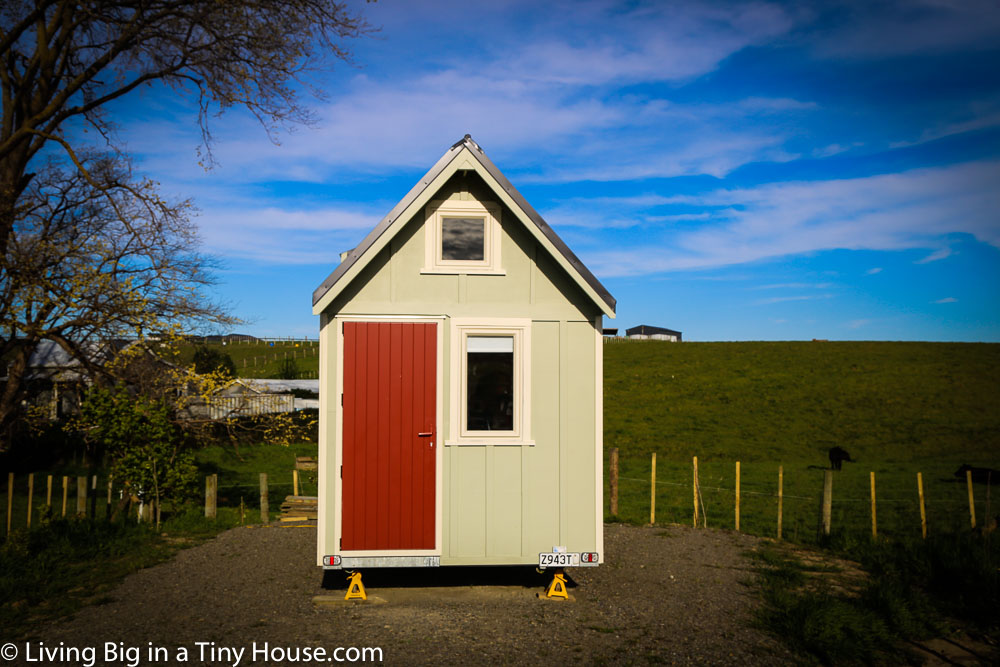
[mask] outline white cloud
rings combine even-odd
[[[866,275],[874,275],[880,273],[884,270],[882,267],[875,267],[871,268],[866,271]]]
[[[786,302],[797,301],[804,301],[833,298],[833,294],[826,293],[828,294],[814,295],[803,295],[775,297],[759,300],[754,302],[755,305],[767,305]]]
[[[756,286],[750,289],[764,290],[775,289],[807,289],[811,288],[820,289],[828,289],[834,285],[831,283],[781,283],[777,284],[771,284]]]
[[[218,178],[246,181],[274,180],[320,182],[333,178],[380,175],[389,170],[426,168],[451,144],[468,132],[520,182],[604,181],[695,174],[722,176],[751,161],[787,161],[796,157],[782,147],[789,133],[787,116],[813,112],[817,104],[784,96],[753,95],[714,103],[675,102],[668,86],[640,94],[622,89],[630,84],[661,83],[676,86],[714,71],[725,59],[750,46],[766,44],[790,31],[799,19],[788,9],[769,2],[714,4],[685,0],[625,7],[615,2],[562,3],[479,7],[442,3],[413,17],[413,25],[392,16],[386,36],[398,40],[388,51],[411,61],[340,78],[329,101],[316,106],[317,127],[276,135],[281,147],[275,146],[253,119],[235,112],[213,121]],[[201,140],[194,118],[162,103],[154,114],[135,113],[137,121],[126,128],[131,151],[144,157],[144,166],[163,179],[190,180],[200,175],[192,153]],[[420,26],[447,34],[449,26],[460,27],[472,46],[455,39],[437,51],[428,50]],[[519,15],[532,17],[530,21],[513,21]]]
[[[514,42],[502,40],[492,66],[520,80],[562,85],[590,86],[645,81],[682,81],[713,71],[724,58],[751,45],[765,43],[793,28],[795,20],[788,10],[778,5],[764,2],[720,4],[683,1],[645,4],[626,9],[614,2],[570,3],[550,7],[553,24],[542,23],[540,29],[522,26]]]
[[[937,250],[921,259],[916,261],[917,264],[924,264],[944,259],[952,255],[952,249],[949,247],[945,247]]]
[[[890,148],[900,148],[918,145],[946,137],[1000,126],[1000,110],[996,109],[997,105],[995,101],[989,104],[989,108],[983,109],[985,105],[981,103],[972,105],[974,108],[969,111],[965,112],[966,118],[940,124],[924,129],[916,139],[890,143]]]
[[[830,144],[824,147],[815,149],[811,152],[812,157],[819,158],[831,157],[831,156],[843,153],[853,149],[864,145],[864,142],[856,141],[845,145],[836,143]]]
[[[956,303],[959,299],[952,297],[947,297],[932,302],[936,304],[941,304]]]
[[[856,319],[846,323],[847,328],[853,329],[857,329],[862,328],[866,326],[873,321],[870,319]]]
[[[205,246],[210,252],[232,258],[242,258],[270,264],[315,264],[336,265],[341,251],[351,249],[379,220],[381,215],[359,210],[328,208],[309,210],[284,209],[274,206],[259,209],[211,208],[202,211],[198,221]]]
[[[950,234],[971,234],[978,240],[1000,247],[1000,190],[996,189],[1000,167],[998,162],[973,162],[953,166],[843,180],[775,183],[747,189],[717,190],[703,195],[671,197],[675,203],[706,209],[713,214],[711,220],[694,228],[648,237],[641,247],[621,247],[608,251],[595,250],[588,255],[589,265],[602,276],[630,275],[725,266],[830,249],[897,250],[936,247]],[[940,258],[944,252],[940,250],[928,257]],[[607,199],[602,206],[613,206]]]

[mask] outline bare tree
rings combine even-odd
[[[348,60],[345,41],[371,31],[364,20],[334,0],[5,0],[0,6],[0,91],[4,110],[0,122],[0,256],[5,252],[21,196],[31,180],[31,163],[47,145],[59,144],[80,168],[80,148],[66,128],[67,120],[80,119],[111,142],[113,129],[105,111],[107,104],[146,84],[160,82],[196,99],[205,147],[210,147],[209,116],[237,105],[249,110],[269,129],[284,123],[309,121],[309,112],[299,103],[295,85],[303,83],[302,75],[333,60]]]
[[[40,170],[20,198],[20,214],[12,229],[3,259],[10,272],[0,284],[0,358],[8,362],[8,380],[0,393],[0,435],[16,417],[24,392],[29,359],[41,340],[55,341],[93,375],[102,373],[105,358],[94,358],[93,349],[117,338],[136,337],[173,328],[187,329],[205,323],[232,323],[225,309],[210,300],[206,289],[212,284],[212,259],[200,253],[196,229],[189,216],[189,202],[171,203],[159,198],[151,181],[134,179],[124,158],[116,155],[80,156],[83,171],[51,164]],[[5,437],[0,440],[0,451],[6,448]]]
[[[344,43],[372,31],[365,21],[336,0],[5,0],[0,7],[0,363],[9,366],[9,380],[0,390],[0,452],[5,448],[4,434],[17,412],[29,357],[41,339],[52,339],[85,365],[93,361],[83,352],[94,342],[119,335],[197,321],[226,321],[225,312],[207,301],[203,288],[210,283],[211,261],[198,253],[195,229],[188,218],[189,204],[163,202],[150,182],[133,179],[126,154],[116,142],[107,104],[145,85],[165,85],[196,103],[206,159],[211,163],[210,117],[237,105],[251,111],[269,133],[283,124],[310,122],[310,113],[299,101],[300,86],[318,95],[304,77],[311,71],[350,57]],[[103,155],[95,156],[93,146],[81,141],[80,125],[105,142]],[[52,160],[61,154],[62,167]]]

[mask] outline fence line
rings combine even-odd
[[[775,492],[767,492],[749,491],[741,488],[741,495],[751,495],[778,498],[779,494]],[[879,496],[877,502],[898,503],[914,503],[913,498],[886,498]],[[704,490],[718,491],[733,494],[733,488],[709,486],[699,484],[700,488]],[[664,481],[657,479],[656,486],[663,486],[689,487],[690,485],[685,483]],[[849,498],[837,497],[836,502],[857,502],[870,503],[870,498]],[[797,496],[784,493],[783,497],[787,499],[808,500],[816,500],[819,496]],[[619,477],[620,480],[649,483],[649,480],[629,477]],[[936,502],[940,503],[950,503],[965,506],[965,500],[949,500]]]
[[[36,486],[36,473],[29,473],[23,477],[11,472],[6,475],[6,507],[0,506],[0,511],[6,510],[0,529],[5,529],[3,540],[16,530],[23,528],[29,530],[41,523],[34,518],[35,509],[45,507],[51,518],[98,520],[110,521],[113,514],[117,514],[123,507],[114,508],[112,500],[115,490],[123,500],[127,489],[114,486],[114,477],[107,476],[106,503],[104,499],[104,487],[98,487],[98,475],[62,476],[62,504],[60,513],[58,503],[54,507],[52,495],[53,480],[59,478],[51,474],[46,474],[46,493],[43,501],[40,491]],[[234,473],[230,478],[247,477],[247,482],[218,485],[218,474],[207,475],[205,482],[205,517],[211,519],[217,518],[218,491],[228,489],[247,490],[259,486],[261,517],[263,521],[269,521],[269,488],[288,489],[297,497],[304,481],[297,467],[290,471],[287,481],[269,482],[267,473]],[[153,500],[142,501],[132,496],[132,505],[124,516],[152,523],[158,520],[160,509]],[[75,512],[68,506],[72,491],[71,486],[75,486],[76,503]],[[243,521],[244,496],[240,496],[241,525]],[[15,525],[15,516],[19,517]]]
[[[773,498],[777,500],[776,529],[777,539],[782,540],[784,513],[784,469],[779,464],[777,486],[774,491],[743,490],[741,482],[741,462],[735,461],[735,474],[730,487],[703,486],[699,478],[697,457],[692,458],[693,479],[687,483],[657,479],[656,452],[651,453],[649,480],[631,477],[619,477],[618,464],[618,451],[615,447],[611,452],[612,462],[610,483],[617,501],[619,480],[636,483],[649,484],[649,524],[654,526],[658,488],[671,487],[676,489],[689,488],[693,490],[693,525],[697,528],[701,514],[703,526],[707,526],[707,513],[702,496],[702,490],[724,494],[722,506],[713,502],[713,514],[718,521],[720,508],[731,502],[732,513],[731,526],[737,531],[741,531],[741,497]],[[874,470],[869,473],[868,498],[838,497],[837,504],[840,510],[834,514],[833,468],[823,468],[822,494],[808,496],[788,495],[788,499],[814,503],[819,500],[819,520],[816,536],[830,536],[834,519],[853,532],[859,517],[855,510],[844,511],[843,505],[853,503],[870,503],[870,528],[872,540],[878,538],[876,514],[877,500]],[[963,487],[960,499],[943,492],[937,495],[931,509],[927,506],[922,472],[916,471],[916,495],[903,498],[881,498],[883,504],[907,505],[911,508],[916,504],[919,511],[921,536],[926,540],[929,531],[928,509],[932,510],[938,521],[944,516],[951,517],[941,522],[952,530],[957,527],[953,510],[957,509],[960,515],[967,506],[966,520],[972,529],[976,528],[975,504],[970,474],[966,476],[967,498]],[[760,506],[756,506],[749,522],[760,533],[762,519],[767,523],[770,512],[760,513]],[[803,518],[801,504],[794,522],[794,540],[798,540]],[[669,506],[671,514],[684,505],[672,492]],[[906,522],[915,521],[914,513],[903,510],[904,514],[896,514],[897,518],[907,516]],[[612,516],[619,516],[613,503]],[[634,506],[627,514],[634,517]],[[985,514],[989,515],[988,500]],[[902,481],[898,477],[893,485]]]

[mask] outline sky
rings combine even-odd
[[[196,108],[155,88],[127,97],[112,109],[121,137],[142,171],[158,181],[167,196],[194,199],[205,249],[223,262],[215,295],[248,322],[237,330],[263,336],[318,336],[319,322],[311,313],[311,293],[339,262],[339,252],[353,248],[451,145],[468,133],[616,298],[618,317],[605,327],[660,326],[682,331],[686,340],[881,340],[1000,341],[1000,5],[993,0],[922,0],[795,3],[765,2],[398,2],[357,3],[378,33],[349,43],[355,61],[316,76],[326,99],[310,99],[317,123],[269,134],[249,115],[232,110],[212,121],[214,168],[199,165]]]

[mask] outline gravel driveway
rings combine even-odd
[[[347,577],[340,571],[324,578],[313,562],[315,529],[274,525],[233,529],[202,545],[179,552],[172,561],[130,575],[104,604],[88,607],[74,617],[39,629],[30,645],[36,657],[42,649],[94,647],[97,664],[237,664],[236,653],[228,654],[222,649],[244,649],[238,664],[306,664],[303,649],[325,648],[318,659],[325,663],[337,647],[379,647],[387,664],[454,664],[566,662],[605,663],[789,664],[795,659],[773,640],[747,625],[755,599],[745,583],[752,577],[744,553],[760,544],[759,539],[735,533],[675,526],[650,528],[606,525],[607,564],[598,568],[570,570],[572,601],[537,600],[548,578],[526,568],[367,571],[364,580],[370,598],[367,603],[343,603]],[[149,647],[162,647],[169,660],[149,660]],[[268,649],[293,649],[291,654],[271,653],[269,661],[259,652],[266,641]],[[49,664],[85,664],[86,655],[59,663],[61,654]],[[316,607],[313,596],[327,596],[336,603]],[[105,642],[116,643],[118,653],[105,653]],[[180,648],[188,649],[187,661],[176,661]],[[139,661],[123,651],[135,646]]]

